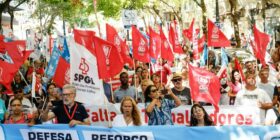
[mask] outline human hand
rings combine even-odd
[[[70,128],[71,127],[75,127],[73,126],[80,124],[81,122],[77,120],[71,120],[69,123]]]

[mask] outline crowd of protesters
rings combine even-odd
[[[106,96],[111,103],[121,103],[120,109],[122,114],[117,116],[113,122],[113,126],[129,126],[133,125],[138,126],[143,124],[143,120],[140,115],[137,103],[141,103],[145,104],[146,112],[149,118],[148,125],[173,125],[171,114],[171,109],[183,105],[192,105],[190,126],[210,126],[215,125],[203,107],[205,105],[212,105],[205,102],[191,100],[191,90],[189,84],[189,71],[188,64],[199,66],[215,74],[221,69],[220,63],[216,64],[214,60],[216,55],[210,55],[215,51],[209,52],[208,62],[206,66],[200,66],[198,62],[193,59],[191,48],[185,47],[183,56],[171,63],[161,59],[157,60],[155,65],[147,64],[135,61],[136,69],[130,68],[134,73],[132,77],[132,81],[130,81],[130,75],[125,70],[119,74],[119,78],[121,85],[111,93],[111,88],[109,83],[103,82],[104,90]],[[57,87],[51,80],[45,77],[44,70],[47,64],[43,59],[34,60],[28,59],[15,76],[11,85],[14,95],[8,97],[4,86],[0,84],[0,122],[7,124],[17,124],[24,123],[31,125],[45,123],[49,123],[53,124],[58,123],[69,124],[70,126],[81,125],[90,125],[89,117],[84,106],[81,103],[75,102],[76,92],[75,86],[68,84],[61,88]],[[280,103],[280,62],[279,58],[280,54],[280,42],[276,41],[275,49],[272,52],[273,63],[268,65],[263,66],[257,60],[248,60],[242,63],[241,66],[245,75],[245,79],[241,80],[241,72],[235,68],[233,62],[234,58],[231,58],[227,68],[227,75],[220,78],[221,87],[220,90],[221,96],[220,105],[235,105],[254,106],[260,108],[261,124],[274,125],[280,123]],[[37,80],[35,97],[31,97],[32,73],[34,70],[36,73]],[[171,69],[176,67],[176,71]]]

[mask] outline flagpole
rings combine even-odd
[[[21,76],[26,85],[28,86],[28,84],[26,80],[20,70],[19,69],[19,73]]]
[[[136,98],[135,100],[138,104],[138,93],[136,85],[136,71],[135,73],[136,68],[135,63],[135,59],[133,58],[134,72],[134,78],[135,92],[135,98]],[[140,78],[140,77],[139,76],[139,78]]]
[[[112,102],[115,103],[113,90],[112,87],[112,81],[110,77],[110,84],[111,98]]]

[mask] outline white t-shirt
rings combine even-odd
[[[265,90],[263,91],[267,91],[266,92],[269,96],[272,100],[273,99],[274,89],[275,85],[274,84],[270,82],[266,83],[261,83],[260,81],[257,85],[257,87],[260,87],[258,88]]]
[[[114,119],[112,123],[112,126],[115,127],[119,127],[130,126],[134,126],[133,123],[133,121],[132,121],[128,124],[127,125],[123,116],[123,114],[119,114],[121,115],[117,115]]]
[[[271,103],[272,101],[267,93],[263,90],[259,88],[254,89],[256,90],[250,91],[245,88],[245,89],[240,90],[237,94],[236,97],[235,105],[250,106],[254,106],[258,107],[258,102],[265,103]],[[261,109],[260,110],[260,123],[263,124],[264,124],[265,118],[265,111],[267,110]]]

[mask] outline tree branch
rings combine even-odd
[[[13,11],[22,4],[28,0],[23,0],[21,1],[12,9]]]
[[[201,7],[201,4],[196,0],[194,0],[195,3],[200,7]]]

